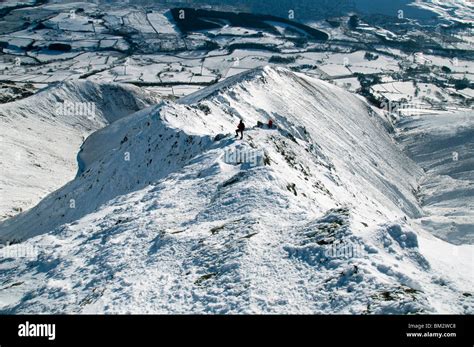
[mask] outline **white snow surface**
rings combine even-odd
[[[427,175],[421,165],[405,155],[389,132],[391,127],[362,100],[337,86],[280,68],[265,67],[241,74],[172,103],[167,101],[127,116],[90,136],[79,155],[82,167],[76,178],[44,199],[32,209],[0,223],[0,241],[24,241],[0,249],[0,313],[302,313],[389,314],[428,313],[473,313],[473,246],[467,243],[457,244],[437,238],[418,223],[425,213],[419,199],[420,184]],[[240,118],[248,125],[243,140],[236,139],[233,132]],[[256,128],[257,120],[265,124],[271,117],[279,129]],[[16,252],[25,252],[25,258],[11,256]]]
[[[474,119],[471,111],[460,111],[440,114],[429,114],[405,118],[399,123],[400,132],[396,135],[409,155],[427,172],[420,181],[419,199],[425,213],[419,221],[426,230],[447,241],[457,244],[474,244]]]
[[[109,83],[95,83],[79,80],[64,83],[58,86],[51,86],[29,98],[0,105],[0,220],[10,217],[35,205],[46,195],[59,188],[74,178],[78,170],[76,157],[80,147],[86,137],[95,131],[125,116],[157,102],[156,98],[136,87]]]

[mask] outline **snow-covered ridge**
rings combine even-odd
[[[84,170],[72,181],[29,211],[0,224],[0,240],[25,240],[20,245],[5,247],[3,251],[29,246],[40,251],[40,256],[32,262],[11,259],[0,261],[0,279],[6,286],[0,295],[0,311],[7,313],[30,312],[266,313],[368,313],[473,312],[473,297],[465,294],[472,289],[472,278],[459,276],[473,268],[469,263],[472,247],[451,245],[413,228],[411,221],[423,215],[416,196],[418,181],[423,175],[421,168],[398,149],[382,122],[361,99],[331,84],[279,68],[262,68],[199,92],[177,103],[165,102],[124,118],[96,133],[83,145]],[[244,140],[235,140],[233,132],[240,118],[248,125]],[[256,127],[257,122],[266,123],[271,118],[279,128]],[[352,256],[340,256],[339,252],[348,248]]]
[[[2,164],[2,174],[0,180],[0,220],[31,207],[47,194],[59,188],[73,178],[77,171],[76,156],[83,141],[91,133],[127,115],[156,102],[156,98],[143,92],[137,87],[103,83],[95,83],[88,81],[71,81],[47,88],[33,96],[22,100],[0,105],[0,160]]]
[[[62,208],[55,208],[57,216],[51,215],[50,208],[44,209],[46,216],[56,225],[77,219],[77,213],[91,212],[110,199],[151,183],[161,177],[161,172],[171,173],[173,165],[197,155],[195,143],[181,142],[184,137],[206,139],[205,143],[218,134],[233,130],[237,119],[241,118],[250,126],[259,122],[266,123],[270,117],[278,123],[282,132],[312,148],[319,160],[329,167],[350,165],[349,169],[354,176],[363,178],[357,189],[371,189],[379,195],[381,190],[397,210],[400,201],[404,201],[406,212],[413,216],[420,216],[411,192],[416,188],[416,168],[393,144],[375,117],[371,119],[367,105],[351,94],[322,81],[312,80],[284,69],[267,67],[242,74],[185,98],[179,104],[167,103],[131,115],[93,135],[84,145],[80,155],[83,175],[68,185],[70,193],[62,196],[63,190],[53,193],[61,201]],[[30,212],[34,217],[32,222],[33,235],[47,231],[54,225],[43,227],[44,219],[37,223],[38,215],[36,209]],[[347,148],[366,153],[364,158],[352,158]],[[392,154],[399,167],[393,168],[394,163],[388,163],[384,152]],[[400,172],[404,173],[405,179],[399,187],[395,187]],[[87,212],[78,207],[69,208],[76,203],[84,202]],[[13,228],[10,233],[11,237],[23,239]],[[29,228],[22,226],[22,234],[31,236]],[[170,147],[174,135],[178,147]],[[17,220],[11,220],[6,224],[14,226]],[[188,151],[187,146],[191,154],[182,157],[182,153]],[[367,133],[368,126],[373,136]],[[94,189],[92,198],[89,189]],[[257,106],[264,100],[262,107]],[[20,215],[19,220],[26,219]]]

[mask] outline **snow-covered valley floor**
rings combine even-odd
[[[243,73],[174,102],[165,101],[120,119],[91,135],[82,146],[78,177],[40,201],[35,207],[0,223],[0,241],[22,241],[0,249],[0,313],[345,313],[356,314],[473,313],[474,249],[472,234],[472,140],[472,120],[459,114],[459,126],[437,134],[427,129],[446,123],[441,118],[410,120],[397,125],[394,138],[392,125],[361,98],[328,83],[280,68],[265,67]],[[445,153],[429,152],[429,145],[442,139],[450,143]],[[248,125],[243,140],[235,139],[233,131],[240,118]],[[450,152],[459,152],[458,162],[439,164]],[[458,195],[449,177],[462,183],[463,196]],[[256,127],[257,122],[266,123],[271,118],[278,128]],[[428,133],[415,141],[414,135]],[[12,256],[23,251],[26,257]]]

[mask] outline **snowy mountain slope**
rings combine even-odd
[[[440,238],[456,244],[474,244],[474,120],[470,111],[460,112],[439,114],[435,115],[431,114],[420,116],[403,118],[398,125],[400,131],[397,137],[411,157],[424,168],[426,174],[420,182],[419,199],[426,214],[419,220],[424,228]]]
[[[76,158],[79,148],[86,137],[93,132],[122,117],[135,112],[156,101],[151,95],[147,95],[138,88],[113,84],[97,84],[87,81],[74,81],[46,89],[36,95],[16,102],[0,105],[0,146],[2,170],[0,181],[0,219],[7,218],[31,207],[47,194],[59,188],[73,178],[77,171],[77,163]]]
[[[456,0],[431,0],[429,1],[414,1],[412,6],[417,6],[431,11],[437,14],[439,17],[449,21],[455,22],[466,23],[471,23],[474,19],[474,5],[472,1]]]
[[[381,122],[360,99],[330,84],[282,69],[263,68],[240,76],[182,100],[177,104],[167,102],[128,117],[96,134],[94,140],[96,144],[107,142],[117,134],[121,139],[118,145],[106,146],[109,151],[88,155],[89,147],[84,144],[85,171],[74,180],[29,211],[0,224],[1,240],[24,239],[23,243],[2,248],[3,253],[25,248],[37,254],[32,260],[7,258],[0,262],[0,310],[5,313],[46,312],[251,313],[369,313],[472,312],[472,278],[460,276],[460,272],[472,271],[472,246],[456,246],[439,240],[422,230],[414,232],[410,219],[423,216],[415,195],[422,170],[399,150]],[[234,139],[231,133],[240,117],[249,128],[243,141]],[[254,127],[257,121],[266,122],[270,116],[278,125],[278,130]],[[455,251],[459,256],[454,259],[449,255]]]

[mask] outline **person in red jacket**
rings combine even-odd
[[[236,137],[238,137],[240,131],[241,137],[239,138],[243,139],[243,133],[245,129],[245,125],[241,119],[240,121],[237,128],[236,133]]]

